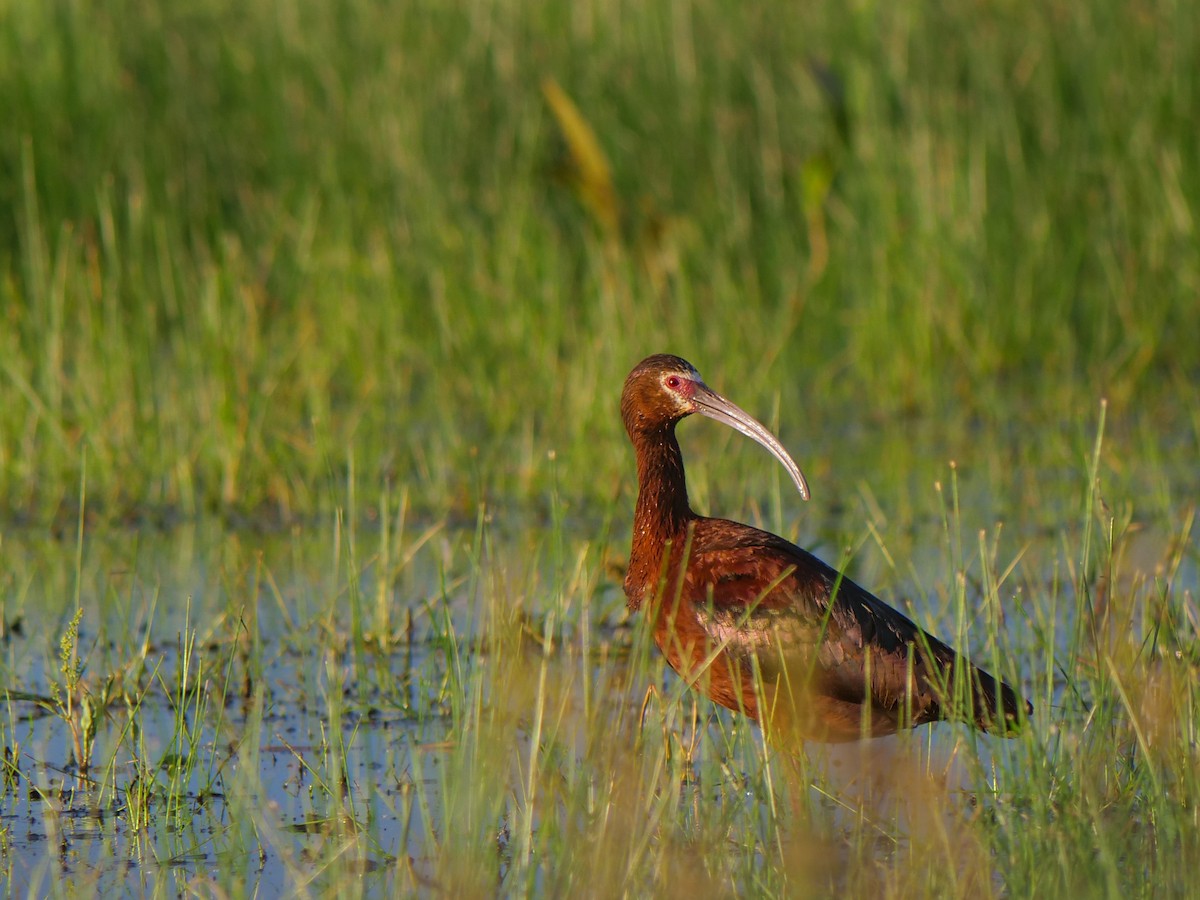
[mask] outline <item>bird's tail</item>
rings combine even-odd
[[[981,669],[972,666],[973,698],[972,714],[976,724],[981,730],[1007,737],[1018,734],[1033,712],[1032,704],[1020,697],[1013,688]]]

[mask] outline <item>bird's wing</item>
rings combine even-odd
[[[908,703],[916,722],[937,717],[939,685],[957,656],[952,649],[917,627],[911,620],[806,551],[774,535],[735,523],[708,519],[696,524],[683,587],[695,605],[697,617],[714,642],[725,645],[732,656],[755,659],[764,680],[798,677],[825,696],[893,712]]]

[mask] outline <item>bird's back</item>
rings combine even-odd
[[[726,520],[698,517],[692,521],[690,538],[674,549],[655,637],[680,673],[682,643],[703,635],[705,647],[690,656],[693,666],[702,659],[715,663],[708,679],[710,697],[762,720],[771,718],[770,709],[759,710],[751,687],[756,679],[762,683],[765,702],[801,736],[833,741],[894,732],[898,728],[951,717],[971,720],[985,730],[1006,731],[1029,707],[1007,686],[975,666],[964,666],[957,653],[900,613],[811,554],[776,535]],[[954,681],[969,677],[969,688]],[[678,576],[685,551],[682,581]]]

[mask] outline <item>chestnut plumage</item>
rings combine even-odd
[[[678,421],[696,412],[727,424],[766,447],[786,468],[803,498],[809,498],[805,477],[780,443],[762,424],[706,386],[693,365],[676,356],[654,355],[637,364],[626,379],[621,401],[622,418],[636,454],[639,484],[630,561],[624,587],[630,609],[647,609],[655,642],[677,673],[716,702],[750,716],[775,740],[846,741],[892,733],[902,728],[947,718],[961,718],[988,732],[1011,733],[1032,710],[1010,687],[962,659],[952,648],[920,629],[911,620],[811,554],[780,537],[740,523],[696,515],[689,506],[682,455],[674,432]]]

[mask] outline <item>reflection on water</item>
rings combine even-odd
[[[352,855],[364,878],[388,878],[406,845],[420,848],[447,734],[445,633],[456,626],[466,632],[467,598],[447,595],[436,568],[462,565],[463,539],[379,571],[380,548],[359,563],[350,536],[329,531],[228,535],[211,523],[165,533],[124,531],[87,535],[78,565],[75,545],[25,531],[5,533],[1,685],[6,689],[0,737],[9,759],[0,811],[8,884],[19,892],[193,890],[211,877],[245,891],[276,893],[285,885],[318,881],[322,860]],[[83,610],[73,651],[83,678],[69,708],[63,636],[69,632],[76,595]],[[81,710],[86,696],[96,719],[89,771],[80,772],[70,723],[86,732]]]
[[[0,820],[5,847],[0,863],[16,893],[228,890],[272,896],[304,885],[318,891],[351,873],[371,892],[432,886],[428,852],[443,823],[448,758],[462,737],[454,728],[477,661],[492,645],[478,626],[480,596],[492,590],[535,617],[556,606],[560,633],[627,651],[634,630],[621,625],[620,576],[608,566],[614,550],[589,544],[590,534],[528,547],[529,537],[481,539],[477,531],[409,527],[407,534],[301,527],[279,533],[229,532],[211,521],[162,532],[122,530],[87,533],[83,548],[24,529],[4,532],[0,576],[0,685],[8,691],[0,718],[0,740],[7,754]],[[983,638],[998,620],[1001,660],[1011,658],[1027,689],[1048,676],[1062,690],[1061,671],[1044,660],[1066,654],[1079,633],[1076,554],[1056,535],[1005,536],[1002,553],[991,549],[996,535],[966,535],[952,548],[933,524],[919,539],[864,540],[853,557],[854,574],[939,636],[972,649],[987,668],[994,652]],[[1008,745],[978,739],[953,726],[938,726],[907,742],[891,739],[811,754],[810,764],[831,819],[859,820],[866,796],[894,821],[944,815],[936,810],[988,801],[963,793]],[[1188,529],[1128,527],[1109,567],[1088,575],[1088,640],[1107,630],[1144,631],[1152,614],[1162,642],[1193,637],[1198,558]],[[81,729],[79,699],[91,697],[96,721],[92,763],[85,776],[79,770],[70,720]],[[744,802],[737,773],[723,768],[722,784],[692,783],[701,803]],[[637,709],[646,685],[606,681],[607,703]],[[702,735],[730,728],[728,715],[704,713],[698,724]],[[66,669],[77,659],[84,679],[69,710]],[[599,572],[578,597],[579,568],[585,558]],[[77,600],[84,613],[73,646],[64,643]],[[1145,599],[1168,588],[1179,600],[1166,611]],[[528,742],[532,722],[516,709],[518,741]],[[608,675],[623,665],[621,653],[604,651]],[[905,772],[920,776],[865,779],[863,772]],[[505,824],[496,837],[498,852],[507,853]],[[486,699],[524,704],[524,694]],[[679,689],[667,675],[663,693]]]

